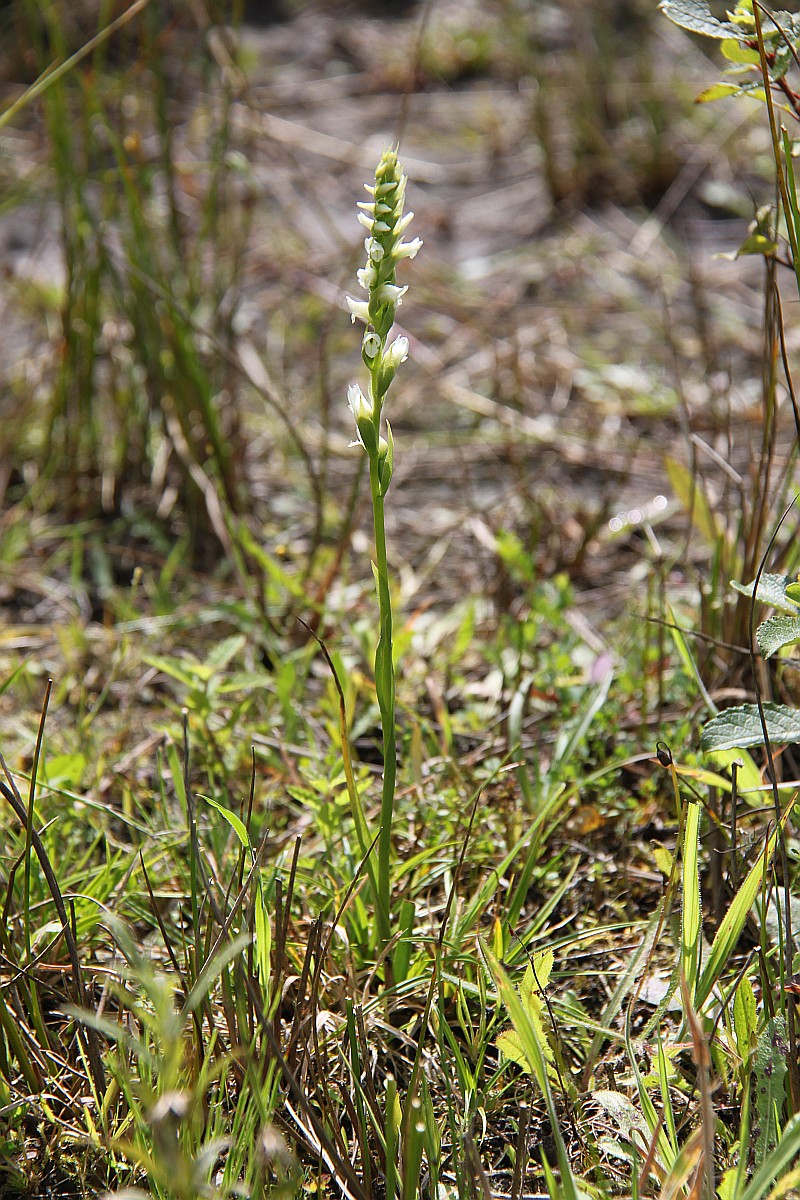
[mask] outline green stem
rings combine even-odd
[[[395,686],[392,638],[392,613],[388,574],[384,511],[384,498],[380,491],[378,453],[370,456],[370,479],[374,524],[376,559],[375,565],[380,619],[380,630],[375,662],[376,691],[382,724],[384,767],[380,827],[378,843],[378,919],[381,948],[386,947],[391,935],[391,874],[390,859],[396,771]]]

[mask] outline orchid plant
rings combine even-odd
[[[399,164],[396,148],[385,150],[376,169],[374,183],[364,186],[372,199],[359,204],[358,219],[368,232],[365,240],[366,264],[357,274],[359,284],[369,295],[365,301],[346,298],[353,322],[363,321],[362,359],[370,377],[366,396],[357,382],[348,388],[348,403],[356,424],[357,438],[353,445],[360,445],[368,456],[376,556],[373,565],[379,605],[379,634],[375,659],[375,682],[383,735],[383,784],[378,842],[377,899],[379,940],[385,947],[392,933],[390,857],[396,774],[395,678],[393,657],[392,612],[385,530],[385,500],[393,473],[394,444],[391,427],[387,419],[383,436],[383,409],[388,391],[400,364],[408,358],[409,342],[405,336],[390,337],[397,310],[407,289],[396,283],[396,267],[401,260],[414,257],[422,244],[419,238],[406,242],[402,239],[414,213],[403,215],[406,181]]]

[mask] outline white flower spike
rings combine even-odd
[[[398,368],[408,358],[409,344],[406,336],[397,336],[390,345],[388,340],[397,310],[407,290],[396,282],[396,266],[404,259],[414,257],[423,244],[418,237],[404,243],[403,236],[413,216],[411,212],[403,214],[406,178],[400,169],[396,151],[391,149],[384,152],[375,174],[375,182],[365,187],[372,200],[358,203],[357,220],[369,232],[364,241],[367,263],[357,271],[358,284],[369,294],[366,303],[347,296],[347,306],[353,322],[360,319],[366,327],[362,343],[362,358],[370,374],[370,400],[364,396],[357,384],[352,384],[348,390],[348,402],[358,430],[358,437],[371,459],[382,452],[380,475],[381,495],[388,488],[391,477],[392,452],[380,435],[382,409],[387,392]]]

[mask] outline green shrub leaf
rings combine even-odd
[[[733,84],[720,82],[710,86],[698,94],[695,98],[695,103],[705,103],[737,95],[741,92],[740,86]]]
[[[760,578],[756,597],[758,601],[772,606],[786,613],[793,615],[798,615],[798,605],[786,590],[797,583],[796,577],[765,573]],[[754,583],[743,585],[736,581],[731,581],[731,586],[739,593],[749,597],[753,596]]]
[[[800,641],[800,614],[794,616],[782,615],[776,615],[769,618],[759,626],[756,635],[757,642],[762,655],[767,659],[783,647]]]
[[[701,745],[704,752],[710,752],[755,746],[763,743],[763,733],[757,704],[747,704],[725,710],[707,722],[702,732]],[[763,706],[766,725],[771,743],[784,744],[800,741],[800,711],[789,706],[768,703]]]
[[[694,33],[721,40],[730,38],[741,39],[743,30],[731,23],[723,22],[714,17],[706,0],[661,0],[659,7],[666,17],[675,24]]]

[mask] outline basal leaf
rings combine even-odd
[[[785,1170],[796,1165],[796,1159],[800,1151],[800,1114],[795,1114],[786,1124],[777,1147],[767,1159],[754,1173],[746,1189],[741,1195],[741,1200],[761,1200],[774,1180]],[[779,1184],[775,1191],[776,1195],[784,1195]]]
[[[781,1013],[769,1021],[758,1040],[754,1063],[757,1132],[755,1148],[755,1162],[757,1167],[761,1166],[778,1145],[780,1134],[780,1127],[785,1101],[785,1077],[787,1072],[788,1040],[785,1019]]]
[[[571,1169],[555,1103],[548,1077],[547,1064],[538,1032],[533,1025],[522,1001],[500,962],[494,957],[483,943],[479,942],[480,949],[494,979],[498,995],[505,1007],[524,1053],[528,1071],[539,1086],[547,1111],[561,1175],[561,1185],[557,1192],[566,1200],[580,1200],[574,1176]]]
[[[736,748],[747,748],[763,743],[763,734],[757,704],[746,704],[725,710],[707,722],[702,732],[701,745],[704,751],[711,752]],[[789,706],[768,703],[763,706],[765,719],[770,741],[776,744],[785,744],[800,741],[800,711]]]
[[[530,1070],[529,1062],[520,1037],[513,1028],[504,1031],[497,1036],[496,1043],[497,1047],[506,1058],[514,1062],[526,1071]]]
[[[768,658],[785,646],[800,641],[800,614],[792,616],[784,615],[775,615],[769,618],[757,628],[756,638],[759,648],[764,657]]]
[[[534,957],[533,965],[528,965],[520,986],[519,998],[536,1033],[544,1057],[548,1064],[553,1063],[553,1051],[547,1038],[544,1022],[544,1003],[541,990],[548,984],[554,961],[553,951],[548,949]],[[500,1050],[524,1069],[529,1070],[529,1061],[519,1034],[512,1028],[500,1034],[497,1039],[497,1045]]]

